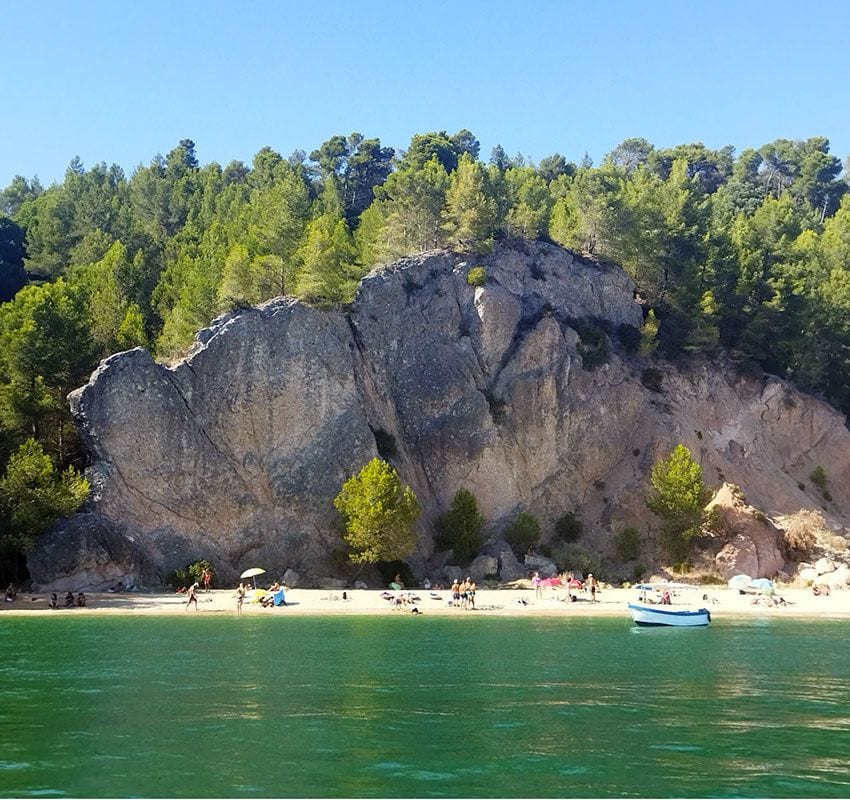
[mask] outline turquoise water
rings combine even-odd
[[[83,617],[0,618],[0,796],[407,797],[697,796],[850,797],[850,642],[847,622],[719,621],[708,629],[637,629],[626,619],[534,619],[413,617],[287,618],[284,612],[271,617],[113,618]]]

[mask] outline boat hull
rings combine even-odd
[[[669,607],[662,607],[637,603],[629,603],[628,607],[632,615],[635,624],[643,626],[703,627],[709,625],[711,618],[710,612],[707,608],[693,609],[676,609]]]

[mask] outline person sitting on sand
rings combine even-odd
[[[195,610],[198,611],[198,604],[197,591],[199,587],[199,583],[195,581],[189,588],[187,595],[186,609],[187,611],[189,607],[193,602],[195,605]]]
[[[86,597],[82,591],[77,594],[76,603],[78,607],[86,607]]]
[[[75,606],[75,599],[73,594],[70,590],[65,597],[65,607],[67,608]]]
[[[186,594],[187,590],[185,586],[180,586],[176,589],[175,593],[182,594]]]
[[[6,590],[5,595],[5,602],[14,602],[17,594],[17,590],[14,583],[10,583]]]
[[[52,593],[49,605],[50,608],[58,608],[58,598],[56,592]]]

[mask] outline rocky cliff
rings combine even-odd
[[[150,582],[198,558],[211,558],[221,579],[232,580],[243,568],[260,565],[279,574],[292,567],[313,583],[335,573],[331,554],[343,546],[332,500],[345,480],[376,454],[389,459],[423,504],[419,550],[410,559],[415,572],[433,569],[430,523],[461,486],[472,490],[496,534],[520,508],[537,515],[547,533],[554,517],[576,510],[585,524],[585,542],[604,549],[617,527],[650,522],[644,503],[650,465],[681,441],[701,460],[708,483],[733,482],[745,488],[749,502],[771,515],[824,506],[831,518],[846,526],[850,497],[850,434],[838,412],[776,379],[742,378],[721,363],[699,362],[686,369],[625,353],[616,331],[643,323],[631,280],[617,267],[587,261],[557,247],[537,244],[497,248],[491,255],[471,260],[442,251],[406,259],[366,276],[350,309],[322,311],[285,298],[223,316],[201,333],[187,358],[171,367],[156,363],[143,349],[111,356],[70,399],[77,424],[92,454],[93,496],[82,514],[55,527],[29,558],[35,582],[60,587],[86,568],[67,551],[122,553],[125,582]],[[827,505],[808,477],[817,464],[827,471],[832,499]],[[465,278],[472,266],[486,267],[486,284],[472,288]],[[599,357],[599,329],[607,330],[611,353]]]

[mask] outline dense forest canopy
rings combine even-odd
[[[265,146],[250,163],[200,164],[189,139],[126,176],[121,167],[71,161],[63,182],[46,187],[18,175],[0,194],[0,462],[5,465],[0,487],[0,554],[24,550],[34,534],[23,535],[13,520],[23,498],[39,505],[40,519],[63,511],[80,490],[68,468],[84,468],[86,455],[75,437],[66,402],[67,393],[83,383],[102,357],[141,344],[166,360],[182,353],[200,328],[224,311],[287,293],[329,307],[350,301],[359,278],[379,263],[442,246],[472,254],[485,252],[499,239],[548,239],[572,249],[619,263],[634,278],[647,310],[660,320],[659,353],[668,358],[723,348],[745,368],[758,368],[786,377],[850,413],[850,203],[840,161],[830,153],[828,139],[780,140],[736,154],[731,146],[715,151],[697,142],[660,150],[644,139],[627,139],[595,166],[586,157],[576,164],[556,153],[535,163],[495,147],[485,164],[475,135],[463,129],[452,136],[443,131],[415,135],[403,153],[356,133],[333,137],[315,150],[284,156]]]

